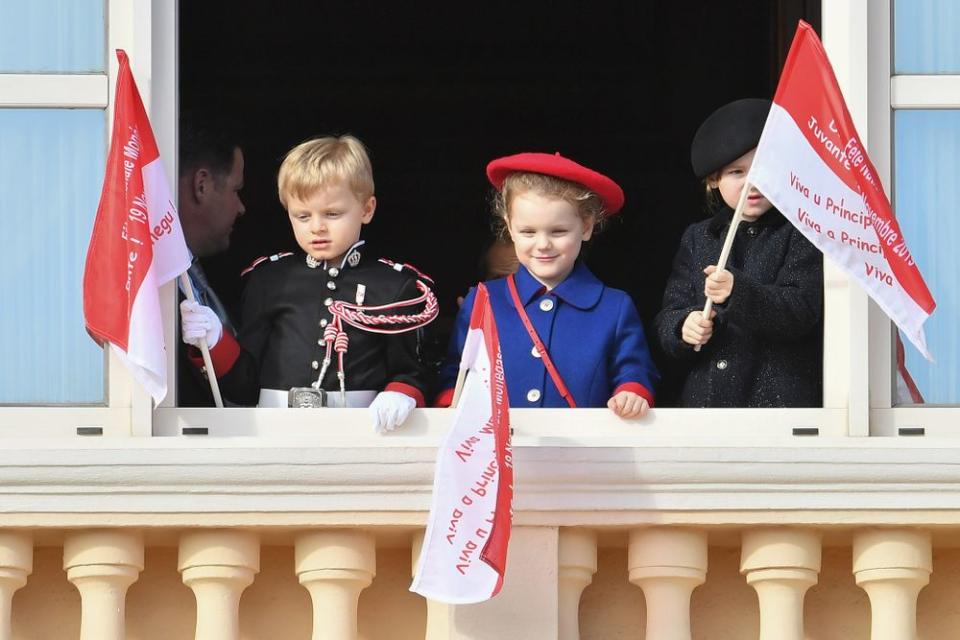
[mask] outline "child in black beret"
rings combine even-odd
[[[692,144],[691,159],[696,176],[704,181],[713,217],[686,228],[665,290],[662,310],[655,319],[656,334],[664,353],[682,367],[684,377],[679,404],[686,407],[813,407],[822,405],[822,256],[761,193],[751,187],[725,270],[716,270],[716,264],[771,104],[769,100],[745,99],[727,104],[710,115],[697,131]],[[706,318],[702,312],[707,297],[712,301],[714,311]]]

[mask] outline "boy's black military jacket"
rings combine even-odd
[[[690,312],[704,309],[704,268],[717,262],[733,212],[725,206],[713,218],[692,225],[685,231],[665,290],[662,310],[655,319],[655,332],[665,355],[678,360],[687,373],[683,384],[680,404],[689,407],[813,407],[822,405],[822,254],[774,208],[754,221],[740,224],[726,268],[734,274],[733,292],[725,304],[715,305],[714,335],[699,353],[681,339],[681,326]]]
[[[216,344],[214,362],[223,395],[233,402],[244,405],[256,405],[260,388],[282,390],[310,386],[319,375],[326,348],[322,340],[325,328],[334,319],[328,308],[332,301],[340,300],[367,305],[382,305],[415,298],[422,295],[416,284],[419,275],[408,267],[399,270],[378,260],[363,247],[355,246],[340,265],[318,264],[311,268],[304,253],[273,257],[260,263],[247,274],[236,346]],[[390,335],[368,332],[344,324],[350,342],[344,360],[346,390],[396,390],[414,397],[421,407],[430,391],[428,370],[419,355],[419,331]],[[336,352],[325,374],[321,387],[331,392],[339,390]],[[398,309],[392,313],[413,314],[423,310],[423,305]]]

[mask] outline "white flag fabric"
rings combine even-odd
[[[502,585],[512,518],[513,473],[510,446],[509,403],[496,327],[486,288],[479,284],[460,365],[468,373],[455,411],[453,424],[440,447],[437,458],[431,511],[421,551],[419,564],[410,590],[432,600],[453,604],[477,603],[496,596]]]
[[[83,283],[84,314],[87,331],[101,344],[108,343],[157,404],[167,395],[166,359],[158,288],[189,268],[191,259],[162,165],[154,136],[124,52],[118,49],[119,71],[116,90],[114,124],[101,197],[87,255]]]
[[[811,242],[850,275],[854,277],[924,356],[930,359],[922,326],[936,306],[904,239],[877,174],[857,133],[822,45],[811,26],[801,21],[786,61],[775,97],[747,179]]]

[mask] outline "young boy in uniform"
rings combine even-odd
[[[423,274],[411,267],[374,257],[360,239],[362,227],[372,221],[376,207],[371,164],[362,143],[352,136],[318,138],[302,143],[287,153],[278,174],[278,192],[302,252],[284,253],[256,260],[243,274],[247,280],[242,301],[241,327],[236,339],[223,330],[215,314],[206,307],[186,301],[181,304],[182,340],[197,347],[201,336],[206,338],[224,397],[239,404],[266,407],[309,406],[370,407],[375,429],[380,432],[400,426],[415,406],[422,406],[429,389],[429,373],[419,356],[419,330],[437,316],[437,304]]]

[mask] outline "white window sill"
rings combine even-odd
[[[842,436],[846,434],[846,411],[840,409],[655,409],[643,420],[622,420],[607,409],[564,409],[510,409],[511,423],[517,440],[552,446],[567,446],[568,442],[597,442],[601,446],[632,446],[639,442],[664,439],[695,443],[700,439],[712,439],[720,433],[725,439],[740,438],[752,440],[757,438],[790,439],[803,435]],[[215,437],[235,437],[297,438],[305,441],[347,438],[377,447],[384,438],[373,433],[366,409],[212,409],[160,408],[154,411],[154,436],[204,435]],[[407,439],[436,439],[449,428],[453,415],[453,409],[422,409],[413,411],[407,423],[388,438]],[[804,430],[794,435],[794,429]]]

